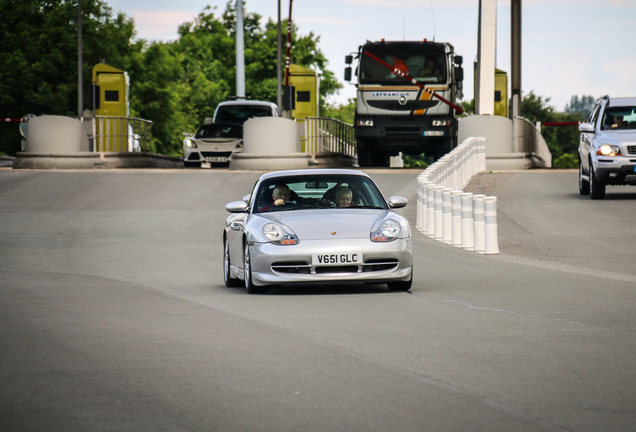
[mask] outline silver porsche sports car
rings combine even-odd
[[[296,284],[386,283],[389,289],[405,291],[411,288],[413,274],[411,232],[408,220],[391,210],[406,206],[407,199],[393,195],[387,202],[372,179],[364,172],[342,169],[319,169],[272,172],[260,177],[250,194],[242,200],[226,204],[226,210],[232,214],[226,220],[223,236],[224,254],[224,283],[231,287],[245,285],[248,293],[267,293],[270,286]]]

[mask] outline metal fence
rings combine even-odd
[[[150,151],[150,145],[152,137],[151,132],[152,122],[148,120],[125,117],[117,117],[95,116],[93,124],[93,142],[92,151],[99,152],[146,152]]]
[[[356,141],[353,126],[338,120],[329,118],[317,118],[309,117],[305,119],[305,139],[303,149],[304,153],[324,153],[328,152],[339,153],[351,156],[356,156]]]

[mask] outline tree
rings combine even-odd
[[[577,95],[571,97],[570,103],[566,104],[565,111],[567,113],[576,113],[580,114],[580,120],[588,120],[594,107],[597,99],[590,95],[584,95],[579,99]]]

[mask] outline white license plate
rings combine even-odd
[[[444,131],[424,131],[423,135],[426,136],[444,136]]]
[[[331,254],[312,254],[312,265],[348,265],[359,264],[363,263],[363,257],[362,253],[335,253]]]
[[[211,163],[215,163],[226,162],[228,161],[227,157],[219,156],[215,157],[209,157],[205,158],[206,161]]]

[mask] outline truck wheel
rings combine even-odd
[[[369,167],[372,165],[371,162],[371,152],[368,144],[363,143],[361,147],[360,145],[357,152],[358,156],[358,163],[359,167]]]
[[[380,167],[389,167],[390,165],[390,158],[389,154],[378,150],[374,152],[373,153],[373,166]]]

